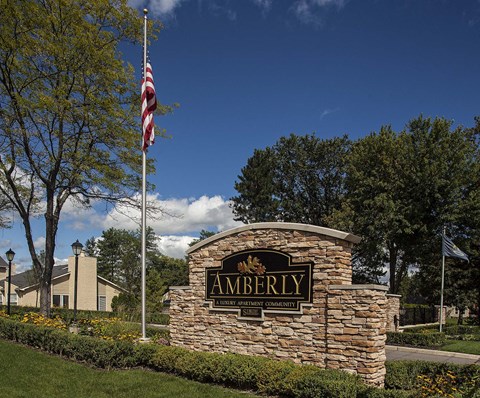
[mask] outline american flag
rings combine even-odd
[[[146,76],[142,80],[142,90],[141,94],[142,106],[142,114],[143,136],[143,150],[145,151],[148,147],[154,143],[154,128],[153,111],[156,109],[157,105],[155,90],[154,86],[153,75],[151,64],[147,61],[146,70]]]

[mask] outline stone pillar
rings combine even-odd
[[[401,295],[391,294],[387,294],[388,305],[387,306],[387,331],[392,332],[396,332],[399,330],[400,322],[400,301]]]
[[[345,370],[356,373],[363,378],[366,383],[383,387],[385,374],[385,351],[387,312],[386,286],[376,285],[331,285],[328,290],[327,309],[326,360],[326,367]]]

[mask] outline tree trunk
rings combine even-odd
[[[45,316],[49,317],[50,316],[51,308],[51,284],[49,280],[45,280],[41,277],[39,289],[40,287],[40,313]]]
[[[389,276],[390,291],[388,291],[392,294],[397,294],[399,287],[397,283],[396,277],[397,271],[396,273],[397,263],[397,250],[394,244],[388,246],[389,254],[389,260],[390,278]]]

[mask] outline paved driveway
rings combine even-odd
[[[403,360],[420,360],[442,362],[448,362],[460,364],[476,364],[480,365],[480,355],[474,355],[433,350],[422,349],[387,345],[386,348],[386,357],[388,361]]]

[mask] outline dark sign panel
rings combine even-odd
[[[290,255],[277,251],[265,249],[257,249],[236,253],[223,259],[220,267],[206,269],[206,300],[209,301],[212,309],[234,310],[238,311],[241,318],[263,319],[263,311],[270,312],[287,312],[300,313],[302,304],[312,304],[313,263],[292,263]]]

